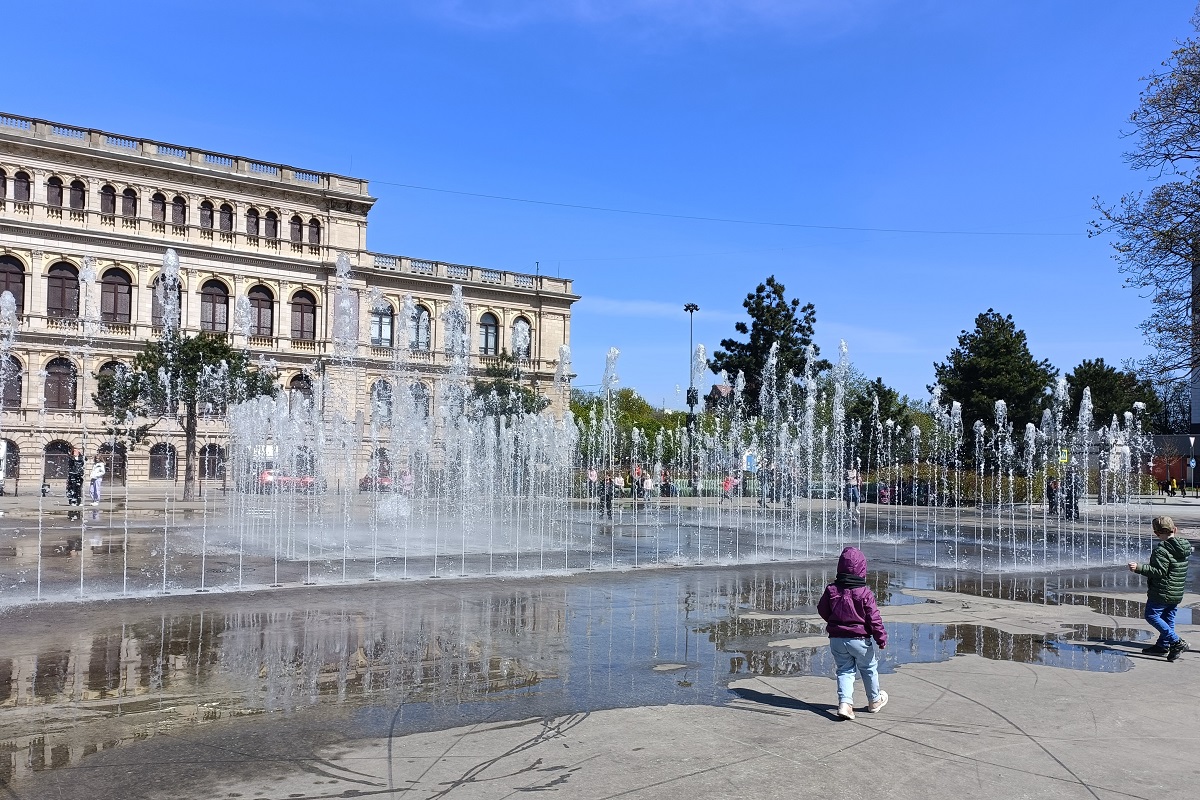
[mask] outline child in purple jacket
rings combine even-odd
[[[838,689],[838,718],[854,720],[853,695],[856,672],[861,676],[868,699],[867,712],[876,713],[888,703],[888,694],[878,688],[877,651],[886,648],[887,635],[873,593],[866,583],[866,556],[855,547],[846,547],[839,558],[836,581],[828,585],[818,604],[818,614],[828,623],[826,628],[836,666]]]

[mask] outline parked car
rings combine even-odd
[[[395,482],[393,478],[390,474],[380,474],[368,473],[361,478],[359,482],[359,492],[387,492],[394,491],[394,487]]]
[[[324,491],[325,487],[323,480],[311,475],[294,475],[277,468],[269,467],[261,470],[257,476],[255,486],[257,490],[264,493],[285,491],[309,493]]]
[[[827,499],[836,499],[839,495],[839,488],[836,481],[815,481],[802,487],[800,495],[816,499],[826,498]]]

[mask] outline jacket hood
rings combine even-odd
[[[846,547],[842,552],[839,560],[837,570],[839,574],[853,575],[861,578],[865,578],[867,570],[867,564],[865,555],[858,549],[854,547]]]
[[[1188,558],[1192,550],[1191,542],[1187,539],[1177,535],[1163,541],[1163,546],[1167,548],[1177,558],[1183,560]]]

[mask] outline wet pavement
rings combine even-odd
[[[804,763],[813,786],[840,797],[834,764],[873,763],[913,746],[923,769],[970,763],[965,745],[995,736],[1006,754],[976,776],[981,787],[1027,782],[1051,796],[1100,796],[1090,780],[1055,777],[1009,757],[1033,740],[1015,720],[1045,703],[1087,706],[1091,721],[1054,735],[1090,741],[1099,770],[1104,750],[1133,758],[1106,714],[1139,715],[1150,680],[1172,680],[1172,715],[1200,710],[1194,683],[1200,656],[1189,653],[1172,665],[1139,653],[1151,635],[1142,619],[1143,579],[1116,568],[1049,575],[960,573],[885,564],[869,575],[890,633],[880,672],[894,700],[880,716],[858,714],[864,741],[833,720],[832,659],[814,605],[833,574],[832,563],[662,569],[569,576],[318,587],[15,608],[0,617],[0,779],[9,797],[350,797],[354,796],[493,797],[538,790],[580,797],[639,796],[694,797],[706,787],[727,796],[795,794],[783,777]],[[732,755],[748,746],[782,773],[739,768]],[[1181,612],[1181,631],[1200,642],[1189,595]],[[1125,776],[1104,790],[1146,797]],[[449,753],[471,742],[461,773]],[[908,727],[879,738],[879,725]],[[831,747],[844,737],[857,754]]]

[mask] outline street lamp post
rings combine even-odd
[[[698,403],[698,391],[694,384],[694,371],[692,362],[694,357],[694,313],[700,309],[696,303],[686,303],[683,310],[689,314],[689,340],[688,363],[689,384],[686,399],[689,410],[687,420],[688,442],[687,467],[688,471],[688,479],[697,497],[699,490],[695,478],[695,469],[693,461],[692,443],[696,418],[695,413],[695,408]]]
[[[1194,460],[1195,450],[1194,452],[1195,435],[1190,435],[1189,437],[1190,453],[1188,467],[1188,484],[1189,488],[1194,487]]]

